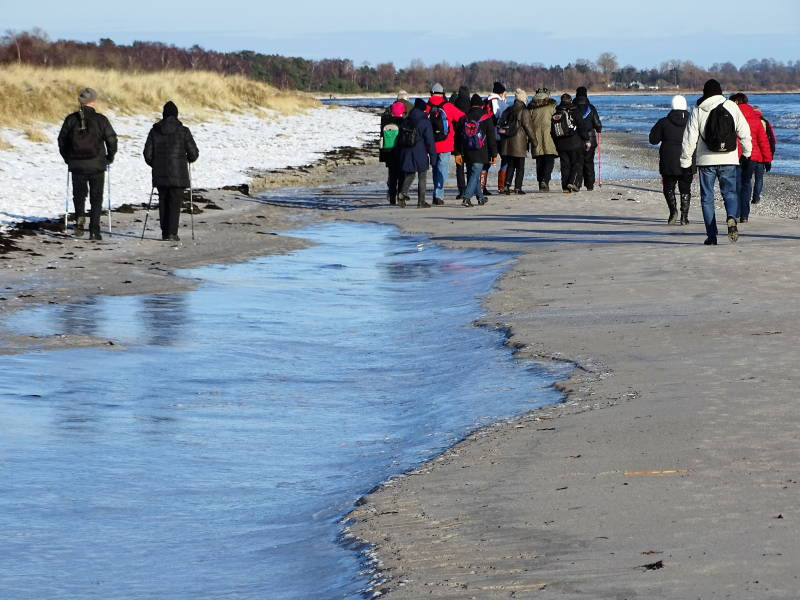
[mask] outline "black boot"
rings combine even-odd
[[[409,200],[409,196],[403,192],[398,193],[397,201],[397,205],[401,208],[405,208],[407,200]]]
[[[689,193],[680,195],[681,204],[680,208],[681,214],[680,224],[685,225],[689,224],[688,215],[690,207],[691,194]]]
[[[427,203],[426,201],[422,199],[418,199],[417,209],[418,208],[430,208],[432,204]],[[435,198],[434,200],[434,204],[436,202]]]
[[[664,193],[669,210],[668,224],[671,225],[676,224],[678,220],[678,214],[676,202],[676,198],[674,190],[668,191],[665,190]]]

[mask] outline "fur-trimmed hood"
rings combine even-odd
[[[528,108],[531,109],[539,108],[551,105],[556,106],[556,101],[549,97],[545,99],[533,100],[528,104]]]

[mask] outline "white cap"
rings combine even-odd
[[[672,110],[687,110],[687,102],[686,98],[682,95],[676,95],[672,99],[671,104]]]

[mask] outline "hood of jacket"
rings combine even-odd
[[[685,127],[688,121],[689,117],[688,111],[684,110],[672,110],[667,114],[667,119],[673,124],[679,127]]]
[[[550,97],[545,99],[537,100],[533,100],[528,104],[528,108],[533,109],[539,108],[547,106],[556,106],[556,101]]]
[[[176,132],[182,125],[181,121],[176,117],[170,116],[163,119],[154,125],[154,129],[155,129],[160,133],[164,135],[169,135]]]
[[[483,107],[472,106],[466,114],[466,118],[470,120],[479,121],[488,116],[486,112]]]
[[[703,111],[707,113],[714,109],[720,104],[726,101],[726,98],[722,95],[715,95],[704,99],[698,103],[698,108]]]

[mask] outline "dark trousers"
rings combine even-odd
[[[395,200],[399,191],[405,175],[399,165],[399,162],[396,158],[392,158],[386,163],[388,172],[387,183],[388,193],[391,200]]]
[[[159,201],[159,215],[162,234],[162,238],[178,234],[178,228],[180,211],[184,193],[184,188],[180,187],[164,187],[158,186]]]
[[[514,190],[522,190],[525,166],[525,157],[515,157],[507,156],[506,159],[507,163],[506,184],[506,188],[509,188],[513,178],[514,180]]]
[[[424,202],[425,200],[427,180],[427,171],[424,171],[416,173],[413,172],[405,173],[401,188],[401,193],[407,195],[416,174],[418,178],[418,187],[417,192],[418,198],[418,202]]]
[[[582,150],[581,167],[578,172],[578,178],[574,184],[579,188],[583,185],[585,186],[587,190],[593,189],[595,182],[595,170],[594,166],[595,148],[591,148],[588,150]]]
[[[72,172],[73,201],[76,217],[85,217],[85,201],[88,193],[90,201],[90,218],[89,233],[100,233],[100,218],[102,210],[103,198],[103,192],[105,177],[105,171],[90,173],[86,173]]]
[[[746,159],[741,161],[738,171],[737,189],[739,204],[738,218],[745,220],[749,219],[751,200],[753,189],[753,181],[758,163],[751,160]]]
[[[458,192],[459,195],[463,197],[466,187],[466,164],[462,162],[462,164],[456,164],[456,177]]]
[[[584,149],[571,150],[559,152],[561,175],[561,182],[562,190],[566,190],[568,184],[576,185],[581,173]]]
[[[550,182],[555,162],[555,155],[545,155],[536,157],[536,167],[537,181],[546,183]]]
[[[665,196],[674,194],[676,184],[677,184],[680,195],[691,193],[691,185],[693,178],[694,177],[690,170],[681,175],[662,175],[663,192]]]

